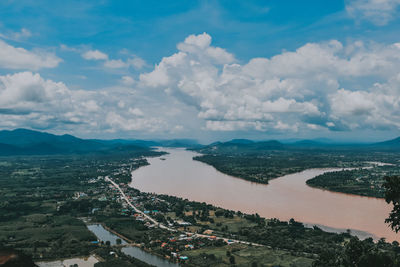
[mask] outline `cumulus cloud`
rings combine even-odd
[[[167,125],[159,118],[151,116],[145,116],[145,112],[140,109],[137,105],[138,100],[132,97],[132,92],[123,88],[118,91],[112,89],[95,91],[71,90],[63,83],[44,79],[40,75],[29,72],[21,72],[0,77],[0,127],[27,127],[43,129],[58,129],[65,130],[69,128],[79,132],[89,131],[93,132],[100,131],[114,132],[119,131],[138,131],[151,132],[166,129]],[[121,103],[122,99],[126,102]]]
[[[123,61],[119,59],[117,60],[109,60],[105,61],[104,66],[108,68],[123,68],[128,66],[127,63],[123,62]]]
[[[116,130],[129,131],[142,131],[155,132],[163,129],[163,121],[159,119],[153,118],[143,118],[136,115],[138,114],[133,114],[133,118],[129,118],[121,116],[120,114],[112,111],[107,114],[105,121],[111,126],[109,132],[115,132]]]
[[[121,79],[121,83],[127,86],[130,86],[134,84],[135,82],[135,81],[132,77],[128,76],[123,76]]]
[[[348,0],[346,6],[346,10],[349,15],[356,19],[360,19],[367,20],[375,24],[380,26],[385,25],[390,21],[395,18],[396,11],[400,5],[400,0]]]
[[[134,68],[139,70],[140,69],[141,69],[147,65],[146,61],[143,59],[139,57],[135,56],[134,57],[127,60],[127,63]]]
[[[25,28],[21,28],[21,30],[16,32],[10,31],[9,30],[6,34],[0,33],[0,37],[6,39],[17,41],[18,41],[22,40],[27,39],[32,36],[32,34],[29,30]]]
[[[107,60],[104,62],[104,66],[107,68],[115,69],[126,68],[131,67],[137,70],[139,70],[143,68],[143,67],[147,65],[146,60],[145,62],[142,58],[136,57],[132,57],[134,58],[129,58],[126,60],[119,59]]]
[[[104,67],[114,69],[126,68],[131,67],[138,70],[143,68],[143,67],[147,65],[146,61],[139,57],[135,56],[131,57],[126,60],[120,59],[109,59],[108,55],[98,50],[90,50],[81,54],[82,57],[87,60],[99,60],[104,61]],[[64,51],[65,50],[71,49],[69,48],[64,45],[61,47]]]
[[[359,129],[400,129],[400,43],[389,44],[367,43],[359,41],[344,44],[336,40],[305,44],[292,51],[285,51],[268,58],[253,58],[241,64],[228,50],[213,46],[211,36],[204,33],[199,35],[191,35],[177,45],[177,52],[164,58],[149,72],[142,73],[137,80],[128,75],[122,76],[116,87],[93,91],[71,90],[65,84],[45,79],[38,74],[23,72],[0,76],[0,127],[30,127],[40,128],[69,127],[78,131],[105,132],[136,131],[158,133],[167,131],[179,134],[200,129],[213,132],[246,131],[265,132],[340,131]],[[116,60],[99,51],[86,56],[92,60],[98,60],[103,64],[135,64],[126,60]]]
[[[82,57],[87,60],[108,60],[108,55],[98,50],[89,50],[82,54]]]
[[[361,128],[397,128],[400,122],[397,109],[400,99],[399,77],[400,61],[400,45],[365,44],[361,42],[356,42],[345,45],[335,40],[319,43],[308,43],[293,51],[284,52],[270,58],[255,58],[244,64],[239,64],[231,54],[225,50],[211,45],[211,36],[204,34],[188,36],[184,42],[179,44],[177,53],[162,59],[151,72],[140,75],[140,82],[143,87],[156,88],[197,109],[198,118],[205,120],[205,128],[214,131],[254,130],[259,131],[298,131],[302,129],[315,129],[345,130]]]
[[[43,68],[53,68],[57,66],[62,60],[52,53],[36,50],[38,51],[30,51],[20,47],[15,47],[9,44],[2,40],[0,40],[0,68],[9,69],[20,69],[37,70]]]
[[[22,28],[20,32],[16,32],[13,34],[13,38],[14,38],[18,40],[28,38],[32,36],[32,34],[28,29],[24,28]]]

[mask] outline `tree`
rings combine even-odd
[[[319,254],[319,258],[313,263],[313,267],[334,267],[338,266],[345,267],[373,267],[377,266],[382,267],[391,267],[398,266],[396,256],[389,251],[385,251],[382,249],[370,239],[367,239],[363,241],[360,240],[356,237],[352,237],[349,242],[345,245],[343,249],[337,250],[330,249],[323,251]]]
[[[391,203],[393,204],[393,208],[385,222],[389,224],[393,230],[397,233],[400,229],[400,176],[388,176],[384,177],[385,181],[383,185],[385,189],[385,199],[387,203]]]
[[[116,240],[116,244],[119,245],[121,245],[122,241],[120,238],[117,238]]]
[[[105,245],[106,243],[106,246],[110,246],[111,245],[110,241],[106,241]]]
[[[366,249],[362,242],[357,239],[359,238],[356,237],[352,237],[349,242],[346,246],[344,250],[344,257],[343,261],[345,266],[359,266],[359,262],[361,257],[365,254]]]
[[[229,260],[231,264],[235,264],[235,258],[232,254],[229,259]]]

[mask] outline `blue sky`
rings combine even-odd
[[[372,141],[399,136],[400,116],[398,110],[400,103],[400,31],[399,0],[307,1],[241,1],[231,0],[209,1],[44,1],[0,1],[0,129],[9,129],[21,127],[60,133],[66,132],[84,137],[115,138],[196,138],[204,142],[230,138],[277,139],[327,137],[340,140]]]

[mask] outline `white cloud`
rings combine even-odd
[[[104,61],[104,67],[112,69],[116,69],[132,67],[137,70],[141,69],[145,66],[147,65],[146,61],[138,56],[134,56],[126,60],[120,59],[109,59],[108,55],[98,50],[90,50],[81,54],[82,57],[87,60],[99,60]],[[73,48],[70,48],[64,45],[61,45],[61,49],[65,51],[79,51]],[[122,54],[126,54],[125,52]]]
[[[132,88],[121,88],[93,91],[71,90],[63,83],[44,79],[40,75],[29,72],[21,72],[0,77],[0,127],[27,127],[45,129],[59,129],[63,130],[70,129],[77,132],[89,131],[94,132],[140,131],[145,132],[153,132],[159,130],[168,130],[168,126],[162,119],[149,115],[138,106],[141,101],[132,96]]]
[[[191,35],[186,38],[183,43],[178,43],[177,47],[180,51],[194,55],[199,55],[206,56],[206,59],[210,59],[214,60],[218,64],[232,63],[235,60],[233,55],[229,53],[224,49],[218,47],[214,47],[210,46],[211,42],[211,36],[206,33],[196,35]]]
[[[400,0],[347,0],[346,9],[349,15],[357,20],[361,19],[370,21],[374,24],[382,26],[387,24],[387,23],[395,18],[397,9],[400,5]]]
[[[260,122],[238,121],[206,121],[206,126],[205,130],[218,131],[247,131],[251,130],[264,131],[267,127],[266,123]]]
[[[91,50],[84,52],[82,55],[83,58],[87,60],[108,60],[108,55],[98,50]]]
[[[23,48],[19,47],[15,47],[8,44],[2,40],[0,40],[0,68],[9,69],[20,69],[37,70],[43,68],[53,68],[57,66],[62,60],[55,55],[51,53],[46,52],[37,50],[35,51],[29,51]]]
[[[6,34],[0,33],[0,37],[6,39],[15,41],[19,41],[27,39],[32,36],[32,34],[29,30],[25,28],[20,28],[22,29],[18,32],[8,31],[9,32],[5,33]]]
[[[127,86],[132,86],[135,82],[135,81],[132,77],[128,76],[123,76],[121,79],[122,84],[126,85]]]
[[[144,116],[144,114],[142,110],[138,108],[129,108],[129,113],[130,113],[136,116],[140,117]]]
[[[206,34],[188,36],[183,43],[178,44],[178,52],[161,60],[151,72],[140,75],[140,86],[156,88],[197,109],[198,118],[205,120],[206,129],[217,131],[255,130],[260,131],[294,131],[320,129],[340,130],[364,128],[396,128],[400,123],[399,111],[400,91],[399,83],[400,71],[400,45],[365,44],[361,42],[356,42],[345,45],[335,40],[319,43],[308,43],[292,52],[284,52],[269,58],[254,58],[244,65],[236,63],[234,57],[223,49],[211,46],[211,37]]]
[[[117,60],[109,60],[105,61],[104,66],[108,68],[124,68],[128,66],[128,64],[119,59]]]
[[[67,46],[66,44],[61,44],[60,47],[61,51],[65,51],[70,52],[80,53],[82,51],[79,48]]]
[[[143,59],[139,57],[135,56],[135,57],[128,59],[127,62],[129,65],[138,70],[141,69],[147,65],[146,61]]]
[[[123,117],[118,113],[112,111],[107,114],[106,119],[106,123],[110,125],[111,127],[110,131],[114,132],[114,131],[118,130],[129,131],[142,131],[155,132],[163,129],[163,121],[158,119],[152,118],[148,119],[148,118],[135,117],[138,115],[134,114],[135,118],[129,118]]]
[[[71,90],[65,84],[44,79],[38,74],[26,72],[0,76],[0,126],[8,127],[32,125],[36,127],[68,127],[81,131],[115,132],[126,131],[153,133],[195,133],[199,128],[205,131],[223,131],[270,132],[333,131],[359,129],[400,129],[400,43],[389,44],[365,43],[359,41],[343,44],[336,40],[317,43],[307,43],[293,51],[285,51],[268,58],[254,58],[244,63],[237,61],[234,56],[223,48],[213,47],[209,34],[190,35],[177,46],[177,52],[162,59],[150,72],[140,74],[138,81],[128,75],[122,76],[117,86],[93,91]],[[134,64],[128,61],[97,57],[103,65],[112,62],[116,65]]]
[[[17,40],[25,39],[31,37],[32,35],[32,34],[28,29],[24,28],[22,28],[20,32],[16,32],[13,34],[13,38],[15,38]]]
[[[106,60],[104,63],[104,66],[108,68],[118,69],[119,68],[125,68],[132,67],[137,70],[141,69],[148,64],[141,58],[137,57],[132,57],[134,58],[130,58],[125,61],[121,59]]]
[[[38,74],[33,74],[30,72],[23,72],[21,73],[17,73],[12,75],[0,76],[0,106],[4,108],[22,108],[20,109],[29,108],[39,110],[45,108],[45,105],[49,105],[52,101],[68,101],[70,96],[69,91],[63,83],[56,83],[50,80],[45,80]],[[61,104],[60,102],[55,105]]]

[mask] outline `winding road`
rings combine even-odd
[[[171,232],[178,232],[178,230],[169,227],[157,221],[153,218],[137,208],[128,198],[120,187],[120,186],[107,176],[106,175],[105,180],[111,183],[115,188],[119,190],[120,193],[123,198],[132,209],[136,212],[140,214],[149,221],[161,229],[163,229],[167,230]],[[263,245],[255,243],[239,240],[231,239],[223,237],[220,237],[216,236],[217,241],[218,240],[222,240],[227,243],[237,243],[255,246],[263,246]],[[194,237],[209,238],[213,237],[212,235],[198,234],[197,234],[190,232],[182,232],[188,235],[193,235]]]

